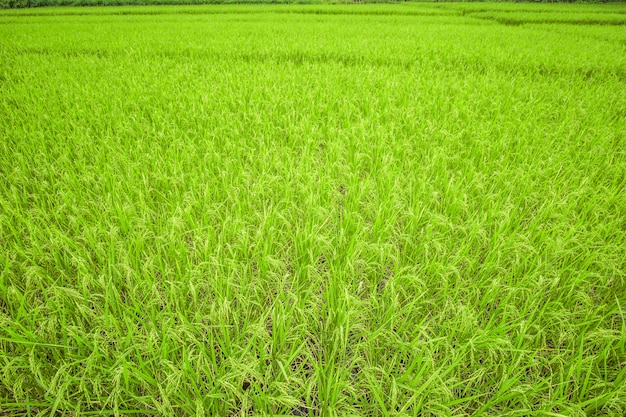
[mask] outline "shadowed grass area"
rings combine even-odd
[[[626,94],[623,88],[626,60],[623,26],[572,24],[579,21],[604,22],[623,16],[623,6],[441,5],[406,4],[361,6],[207,6],[10,10],[0,15],[0,415],[97,415],[528,416],[622,416],[626,411]],[[499,24],[502,15],[525,22],[521,25]],[[540,23],[558,16],[559,24]]]

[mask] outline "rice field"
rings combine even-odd
[[[0,416],[158,415],[163,416],[624,416],[626,410],[626,5],[575,5],[407,3],[390,5],[264,5],[49,8],[0,11]]]

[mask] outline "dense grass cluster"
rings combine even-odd
[[[399,5],[395,6],[271,6],[74,9],[4,12],[0,17],[0,415],[141,415],[482,416],[623,416],[626,412],[626,41],[623,6]]]

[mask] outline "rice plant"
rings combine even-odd
[[[451,4],[50,8],[0,12],[0,416],[158,415],[443,416],[623,416],[626,411],[626,40],[623,5],[481,5]]]

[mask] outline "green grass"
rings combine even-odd
[[[0,416],[148,415],[483,416],[623,416],[626,411],[626,40],[623,5],[534,6],[530,5],[405,4],[372,6],[229,6],[36,9],[0,12]]]

